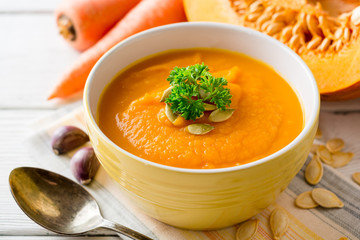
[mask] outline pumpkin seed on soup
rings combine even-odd
[[[284,209],[279,208],[275,208],[272,212],[270,218],[270,225],[273,235],[274,239],[279,239],[284,235],[287,230],[289,222],[289,219],[287,214]]]
[[[201,135],[206,134],[213,130],[214,128],[214,127],[208,124],[202,124],[198,123],[196,124],[191,124],[186,127],[186,130],[190,133],[196,135]]]
[[[160,102],[164,102],[168,97],[171,93],[171,92],[174,87],[172,86],[171,86],[164,91],[162,96]]]
[[[178,118],[178,115],[173,113],[173,112],[170,107],[169,104],[166,104],[165,107],[165,113],[170,122],[174,123],[173,122]]]
[[[316,188],[312,190],[311,195],[314,201],[324,208],[340,208],[344,206],[343,202],[332,192],[328,190],[321,188]]]
[[[249,220],[241,224],[238,228],[236,234],[236,240],[250,240],[256,234],[259,222],[259,220],[257,219],[251,219],[253,220]]]
[[[235,110],[233,109],[226,109],[224,110],[218,109],[214,111],[209,115],[209,120],[212,122],[221,122],[225,121],[230,118],[233,114]]]
[[[217,106],[212,104],[206,103],[204,103],[204,107],[205,111],[212,111],[217,109]]]
[[[311,191],[307,191],[302,193],[296,198],[295,203],[295,205],[301,208],[308,209],[317,207],[319,204],[314,201],[312,197]]]

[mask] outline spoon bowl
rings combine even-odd
[[[17,203],[24,212],[34,221],[43,227],[51,231],[62,234],[77,234],[84,233],[97,228],[105,228],[110,229],[134,239],[143,240],[149,240],[150,238],[123,226],[104,219],[101,215],[99,207],[96,201],[85,189],[75,182],[59,174],[42,169],[26,167],[21,167],[13,170],[10,174],[9,181],[12,194]]]

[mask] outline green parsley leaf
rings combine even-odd
[[[231,104],[231,97],[230,90],[226,88],[227,82],[225,78],[216,78],[210,74],[208,66],[201,64],[197,64],[183,68],[176,67],[171,71],[169,76],[167,79],[173,87],[171,93],[165,101],[165,103],[169,105],[171,109],[175,114],[179,114],[187,120],[195,120],[203,114],[205,110],[204,107],[204,103],[214,103],[219,109],[224,110]]]

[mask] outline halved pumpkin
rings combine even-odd
[[[360,1],[352,0],[279,0],[184,0],[185,10],[189,21],[209,21],[235,24],[255,29],[271,36],[286,44],[303,58],[313,73],[323,100],[345,100],[360,97],[360,40],[359,36],[360,30]]]

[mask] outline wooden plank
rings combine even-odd
[[[0,28],[4,34],[0,39],[0,46],[2,46],[0,57],[0,64],[1,68],[0,75],[0,109],[29,108],[55,108],[59,106],[46,100],[48,95],[56,84],[61,74],[78,56],[78,52],[74,50],[64,42],[57,32],[54,18],[52,14],[45,14],[37,15],[31,14],[9,15],[0,14]],[[76,100],[80,99],[79,96]]]
[[[28,0],[13,0],[9,1],[7,0],[4,0],[0,1],[0,13],[6,13],[27,12],[52,12],[61,0],[41,0],[31,1],[31,3],[30,4]]]

